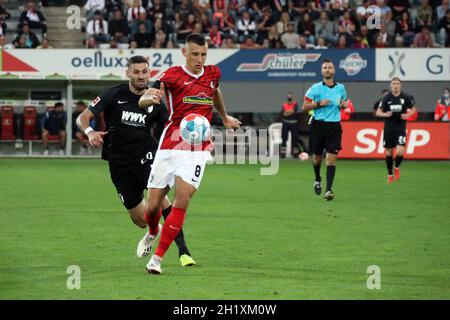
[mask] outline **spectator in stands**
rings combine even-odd
[[[16,48],[36,48],[40,43],[35,33],[31,31],[27,23],[25,22],[22,27],[22,32],[17,36],[13,42]]]
[[[153,0],[153,7],[149,8],[147,11],[147,15],[149,19],[153,22],[154,22],[157,17],[159,17],[165,19],[166,17],[166,3],[161,3],[161,0]],[[149,4],[151,3],[149,0]]]
[[[289,13],[285,11],[281,14],[280,18],[276,23],[277,30],[278,34],[282,35],[283,34],[286,32],[287,32],[289,22],[290,24],[291,22],[291,21]]]
[[[89,146],[90,146],[89,141],[85,134],[81,132],[79,128],[76,124],[76,120],[79,115],[87,108],[86,104],[83,101],[79,100],[81,101],[76,102],[74,111],[72,114],[72,139],[75,139],[80,142],[82,147],[80,153],[83,154],[91,154],[93,153]],[[96,120],[95,118],[90,121],[90,127],[92,128],[96,128]]]
[[[237,49],[238,47],[233,38],[229,37],[227,38],[225,38],[222,45],[222,49]]]
[[[398,23],[399,28],[398,29],[398,33],[403,37],[404,41],[406,47],[409,47],[412,43],[414,39],[415,35],[414,31],[413,30],[412,23],[410,19],[410,16],[408,12],[404,12],[401,17],[401,18]]]
[[[198,20],[198,22],[200,22],[202,26],[202,30],[204,31],[204,33],[210,32],[208,31],[210,30],[212,25],[209,19],[206,15],[201,15]],[[227,16],[226,13],[225,16]],[[220,27],[219,28],[220,30]]]
[[[240,44],[242,42],[247,38],[249,37],[252,38],[254,42],[256,39],[256,26],[255,21],[251,18],[249,13],[247,11],[243,11],[241,19],[240,19],[237,24],[238,40]]]
[[[49,40],[48,38],[43,38],[41,44],[35,48],[38,49],[52,49],[54,48],[50,45]]]
[[[300,35],[298,40],[298,42],[299,40],[297,49],[314,49],[314,45],[307,42],[306,36]]]
[[[169,39],[167,42],[166,47],[168,49],[174,49],[179,48],[177,44],[173,40]]]
[[[420,5],[417,9],[416,18],[416,32],[419,32],[422,28],[424,26],[430,27],[432,21],[433,11],[430,5],[429,4],[429,0],[420,0]]]
[[[232,17],[233,21],[237,21],[239,17],[242,13],[243,12],[247,10],[247,0],[229,0],[226,12]]]
[[[172,31],[168,25],[163,18],[157,17],[154,23],[154,27],[155,33],[157,33],[161,30],[166,34],[168,34],[172,32]]]
[[[93,36],[89,37],[89,38],[85,40],[85,47],[89,49],[98,48],[98,44],[94,36]]]
[[[223,28],[224,24],[224,15],[226,11],[227,7],[227,1],[225,0],[213,0],[213,12],[212,21],[220,27],[218,28]]]
[[[336,45],[336,49],[346,49],[348,47],[347,44],[347,36],[346,38],[345,34],[341,34],[338,39],[338,41]]]
[[[5,21],[11,17],[10,13],[0,5],[0,36],[2,35],[6,35],[7,30],[7,26],[5,22]]]
[[[133,39],[137,44],[138,48],[148,48],[152,47],[152,44],[155,39],[155,34],[150,31],[147,30],[146,25],[143,23],[139,25],[139,32],[135,34],[134,33]]]
[[[98,11],[103,12],[105,8],[105,0],[87,0],[87,1],[84,7],[86,10],[86,18],[88,21],[94,18],[95,12]]]
[[[404,42],[404,38],[400,36],[396,36],[395,39],[395,47],[398,48],[403,48],[405,47]]]
[[[241,44],[240,45],[240,49],[261,49],[264,47],[261,45],[256,43],[252,37],[251,36],[247,36],[247,38],[245,38],[243,43]]]
[[[290,0],[292,1],[288,1],[288,5],[289,11],[293,19],[303,16],[304,13],[309,12],[308,3],[311,1],[305,0]]]
[[[279,34],[278,33],[276,25],[272,25],[269,29],[268,35],[267,38],[267,48],[272,49],[277,49],[282,48],[281,38]]]
[[[447,9],[446,14],[439,22],[437,28],[438,26],[439,38],[440,44],[445,46],[448,47],[450,46],[450,9]]]
[[[180,42],[184,42],[185,38],[190,34],[194,32],[195,28],[196,20],[195,16],[193,13],[189,14],[187,19],[181,26],[177,33],[177,40]]]
[[[12,44],[8,44],[5,35],[0,35],[0,49],[10,49],[14,48],[14,45]]]
[[[308,43],[313,44],[315,43],[315,26],[308,12],[305,12],[302,16],[301,20],[299,22],[297,27],[297,31],[299,35],[304,35],[307,39]]]
[[[285,48],[289,49],[293,49],[298,47],[299,45],[299,34],[295,32],[294,27],[294,23],[290,23],[288,26],[288,30],[281,36],[281,40]]]
[[[415,35],[412,47],[419,48],[430,48],[435,47],[434,41],[431,35],[429,27],[425,25],[424,27],[423,25],[421,32]]]
[[[45,37],[47,32],[47,28],[44,16],[40,10],[36,9],[36,6],[34,2],[31,1],[27,3],[26,8],[21,14],[19,19],[20,23],[19,24],[19,28],[20,28],[26,23],[29,25],[30,29],[40,29],[43,37]]]
[[[274,21],[269,7],[263,9],[263,13],[262,17],[259,18],[257,25],[258,34],[258,38],[257,42],[261,45],[264,41],[264,39],[267,39],[269,30],[271,26],[275,24],[275,21]]]
[[[202,15],[204,15],[208,16],[209,19],[212,19],[212,13],[211,4],[209,0],[194,0],[193,3],[193,8],[196,16],[198,17]]]
[[[183,22],[187,20],[189,14],[194,14],[194,9],[190,0],[181,0],[175,8],[174,11],[179,14],[181,22],[182,21]]]
[[[347,99],[347,108],[342,108],[340,109],[341,117],[341,121],[346,121],[350,120],[351,114],[355,112],[355,109],[353,103],[350,99]]]
[[[437,121],[450,121],[450,90],[449,88],[445,88],[443,92],[443,96],[441,98],[437,100],[436,105],[434,116],[434,120]]]
[[[164,48],[167,47],[167,44],[169,40],[167,35],[166,34],[163,30],[159,30],[155,35],[155,39],[161,42],[161,43]]]
[[[445,17],[447,10],[449,10],[449,0],[442,0],[441,5],[436,8],[436,15],[438,23],[440,20]],[[1,13],[1,9],[0,11]],[[1,18],[1,14],[0,16]]]
[[[145,13],[145,17],[147,17],[147,13],[143,6],[142,8],[141,0],[134,0],[133,3],[133,4],[129,9],[128,7],[127,18],[129,24],[133,24],[134,21],[140,19],[141,15],[141,14]]]
[[[94,18],[88,22],[86,29],[86,33],[88,37],[95,37],[96,41],[101,43],[105,43],[109,42],[108,26],[107,22],[103,19],[102,13],[98,10],[94,13]]]
[[[132,37],[137,33],[139,32],[139,28],[141,24],[144,24],[148,32],[155,32],[153,24],[148,18],[147,20],[147,13],[148,12],[144,11],[140,13],[138,19],[134,19],[131,25],[131,35]]]
[[[107,17],[108,19],[106,20],[110,20],[114,14],[116,10],[120,10],[122,13],[123,16],[122,7],[123,9],[123,4],[121,0],[106,0],[105,3],[105,9],[108,15]]]
[[[118,42],[123,43],[128,43],[129,40],[128,36],[130,32],[130,30],[127,22],[123,16],[123,12],[119,9],[115,9],[113,19],[109,20],[108,28],[110,36]]]
[[[317,45],[313,48],[318,49],[328,49],[328,45],[327,47],[326,42],[324,38],[321,37],[317,39]]]
[[[391,11],[391,8],[386,4],[387,0],[376,0],[376,6],[378,6],[380,10],[381,16],[384,17],[387,13],[387,12]]]
[[[368,43],[367,38],[363,38],[360,32],[355,35],[355,39],[353,45],[354,48],[362,49],[369,48],[369,44]]]
[[[237,34],[237,30],[234,17],[231,15],[226,11],[225,10],[224,21],[224,27],[220,30],[223,36],[236,38]]]
[[[58,135],[60,144],[60,154],[64,156],[64,151],[66,139],[66,128],[67,116],[65,111],[64,113],[64,106],[62,102],[57,102],[54,106],[54,110],[48,110],[44,115],[41,121],[42,129],[42,136],[44,151],[44,155],[48,155],[49,153],[48,147],[49,135]]]
[[[402,17],[405,12],[408,12],[408,10],[410,7],[410,5],[409,0],[389,0],[389,6],[391,7],[393,14],[393,19],[396,20]]]
[[[318,20],[313,23],[315,23],[316,37],[322,37],[326,39],[326,41],[331,42],[332,44],[336,43],[337,39],[335,35],[335,27],[334,23],[330,21],[328,17],[327,12],[323,11],[322,11]]]
[[[223,39],[218,27],[216,24],[213,24],[210,31],[209,36],[211,40],[212,49],[213,48],[220,48],[222,45]]]
[[[383,21],[380,26],[380,30],[378,36],[379,37],[381,37],[381,40],[380,40],[383,45],[382,47],[392,47],[394,46],[395,36],[388,33],[387,27],[385,23]]]

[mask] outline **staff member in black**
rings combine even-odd
[[[385,118],[384,127],[384,133],[383,144],[386,151],[386,162],[388,173],[388,184],[400,178],[400,164],[402,163],[405,150],[406,140],[406,119],[416,112],[415,102],[413,97],[402,92],[402,85],[400,80],[398,77],[394,77],[391,81],[390,87],[391,91],[382,98],[375,116]],[[393,155],[393,149],[396,149],[395,165],[393,169],[394,162]]]
[[[128,211],[132,220],[137,226],[144,228],[151,225],[158,228],[150,228],[138,244],[137,255],[140,259],[147,256],[150,252],[154,242],[161,230],[162,226],[157,224],[161,216],[153,217],[158,221],[153,221],[146,211],[143,192],[146,188],[156,150],[158,145],[159,136],[168,117],[168,113],[165,105],[157,105],[144,109],[138,107],[138,101],[147,89],[149,78],[149,66],[147,60],[141,56],[134,56],[129,59],[126,73],[130,80],[127,84],[121,84],[111,88],[102,95],[93,100],[89,106],[77,119],[77,124],[82,132],[88,136],[90,145],[94,147],[99,147],[103,145],[102,154],[102,159],[108,161],[111,178],[121,200]],[[179,248],[181,266],[195,265],[195,261],[193,260],[185,243],[183,231],[181,229],[175,241]],[[89,126],[89,121],[99,114],[103,111],[106,125],[106,132],[96,131]],[[171,212],[171,204],[167,196],[162,206],[162,214],[165,218]],[[152,127],[156,127],[158,140],[151,136]]]
[[[287,100],[283,103],[281,111],[282,129],[282,154],[286,154],[286,145],[288,137],[288,133],[291,132],[292,142],[292,147],[298,148],[297,153],[303,152],[304,148],[299,144],[298,133],[299,130],[298,125],[298,113],[299,109],[297,101],[293,99],[293,92],[288,92],[287,96]]]

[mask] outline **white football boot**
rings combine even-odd
[[[162,225],[160,224],[159,224],[158,228],[158,232],[155,236],[150,235],[148,231],[145,233],[144,237],[140,240],[138,244],[136,253],[138,258],[143,258],[149,255],[152,249],[152,247],[155,241],[160,234],[162,229]]]
[[[161,264],[162,260],[162,258],[154,254],[146,266],[147,271],[150,273],[159,275],[162,274]]]

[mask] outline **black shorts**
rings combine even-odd
[[[383,140],[383,144],[384,148],[394,148],[397,146],[405,146],[406,144],[406,128],[387,128],[385,127],[384,131]]]
[[[311,124],[310,131],[310,140],[309,140],[311,152],[316,155],[322,155],[325,149],[327,153],[337,154],[342,149],[341,144],[342,130],[340,122],[329,122],[313,120]]]
[[[137,206],[144,199],[144,190],[147,189],[148,178],[149,178],[154,157],[154,151],[150,157],[144,158],[139,162],[130,165],[116,164],[109,162],[109,167],[111,178],[120,199],[124,205],[128,210]]]

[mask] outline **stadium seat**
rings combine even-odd
[[[274,149],[276,144],[281,145],[282,141],[281,133],[282,127],[282,123],[278,122],[270,125],[268,129],[269,133],[269,157],[273,157],[274,155]],[[292,139],[291,132],[288,133],[288,138],[286,144],[286,156],[287,158],[291,157],[291,149]]]
[[[35,107],[33,106],[25,106],[24,109],[23,113],[24,121],[24,140],[39,140],[39,136],[37,132],[37,112]]]
[[[14,108],[11,106],[2,106],[1,109],[1,140],[15,140],[14,129]]]

